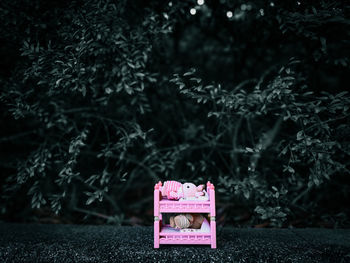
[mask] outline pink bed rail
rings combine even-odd
[[[154,248],[159,248],[159,244],[174,244],[207,245],[211,245],[211,248],[216,248],[216,234],[215,189],[214,185],[208,181],[206,186],[206,190],[210,199],[206,201],[181,201],[162,199],[160,188],[162,186],[162,182],[157,183],[154,188]],[[181,232],[178,230],[173,229],[168,225],[163,224],[162,219],[162,213],[210,213],[210,223],[206,220],[203,222],[201,231],[193,232]]]

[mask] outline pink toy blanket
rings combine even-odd
[[[183,198],[183,188],[181,192],[180,189],[181,188],[184,186],[179,182],[175,181],[166,181],[165,183],[164,181],[164,185],[162,188],[162,196],[166,196],[169,199],[180,199],[182,196]]]

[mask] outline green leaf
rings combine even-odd
[[[92,203],[96,200],[96,196],[92,196],[88,198],[86,202],[86,205],[90,205]]]
[[[251,148],[247,147],[245,148],[247,152],[249,152],[253,153],[255,151]]]
[[[297,135],[297,140],[299,141],[303,139],[304,138],[303,133],[304,135],[303,130],[302,130],[298,132]]]

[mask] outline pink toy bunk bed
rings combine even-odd
[[[159,248],[160,245],[167,244],[186,244],[211,245],[211,248],[216,248],[216,223],[215,218],[216,214],[215,207],[215,189],[213,184],[208,181],[206,189],[209,199],[204,201],[183,201],[163,199],[159,189],[162,185],[162,182],[157,183],[154,188],[154,248]],[[200,230],[192,232],[183,232],[177,229],[172,228],[167,224],[163,224],[162,219],[162,213],[210,213],[210,223],[205,218]]]

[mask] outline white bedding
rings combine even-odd
[[[203,190],[204,195],[202,196],[196,197],[180,198],[179,201],[205,201],[209,200],[209,197],[206,191],[207,190]]]

